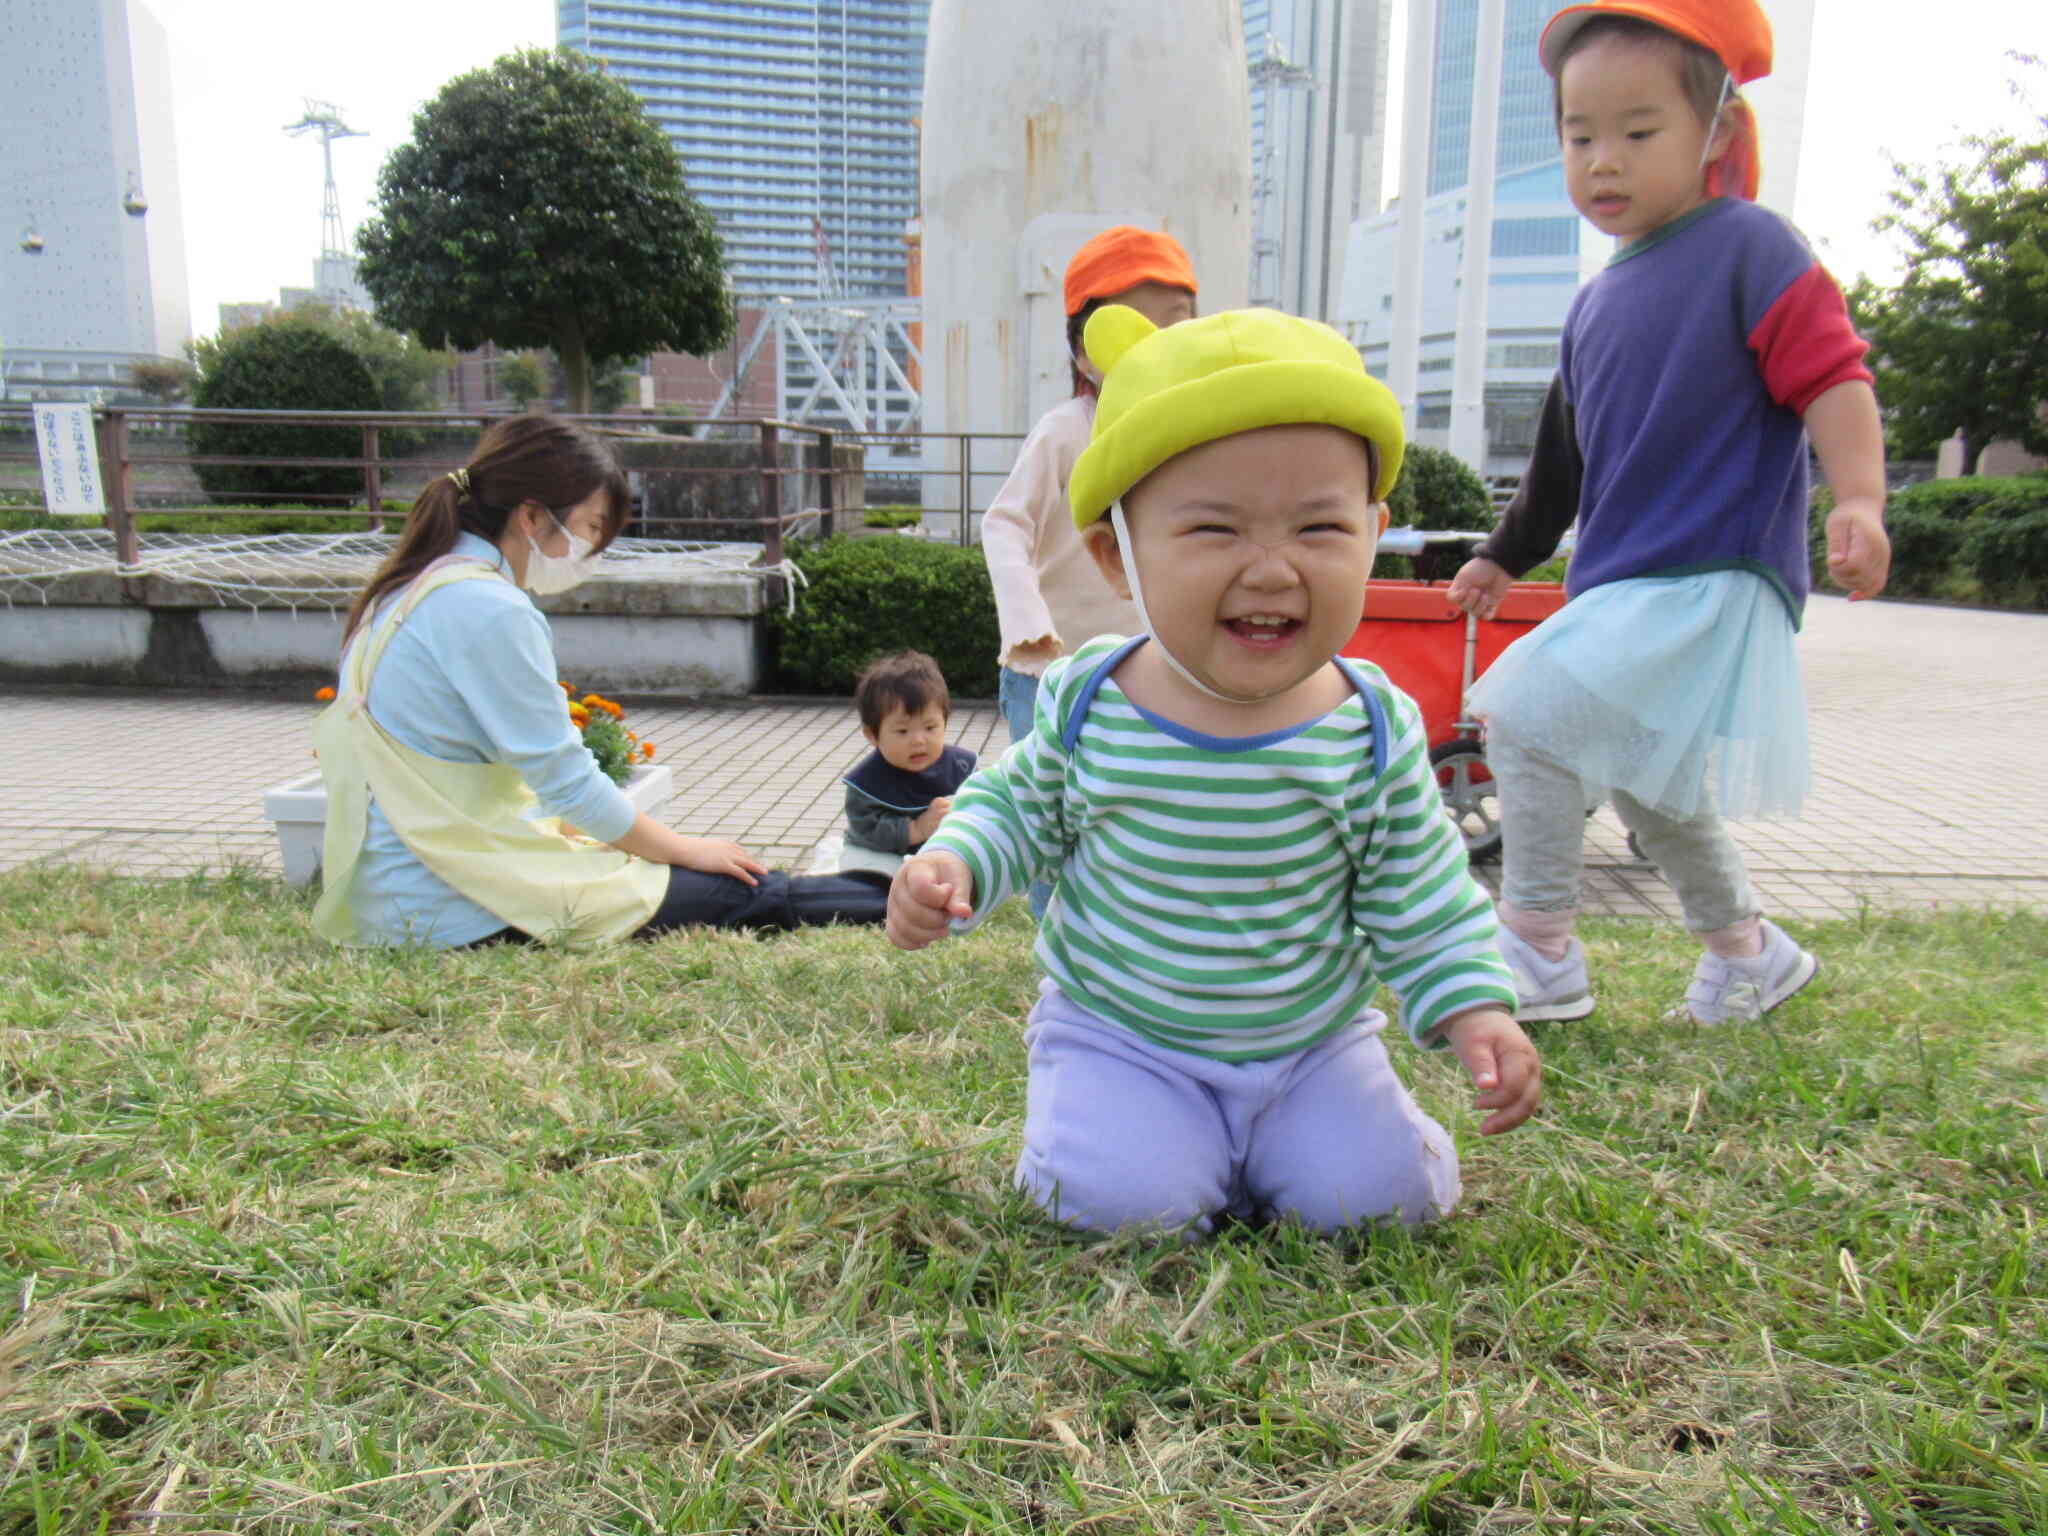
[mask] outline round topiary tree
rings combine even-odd
[[[1463,461],[1445,450],[1411,444],[1406,450],[1399,479],[1388,498],[1391,526],[1450,531],[1490,532],[1497,521],[1485,483]],[[1447,550],[1430,549],[1415,557],[1382,556],[1376,564],[1376,574],[1384,576],[1412,575],[1423,580],[1447,580],[1466,556],[1455,548]]]
[[[1461,460],[1445,450],[1410,444],[1404,456],[1400,477],[1388,498],[1391,525],[1436,530],[1490,531],[1496,520],[1485,482]]]
[[[192,399],[195,409],[374,411],[381,409],[380,392],[363,362],[337,338],[311,323],[272,322],[226,333],[210,349]],[[262,506],[295,502],[342,503],[363,490],[363,471],[347,466],[199,464],[194,468],[205,491],[220,503]],[[195,421],[188,431],[193,456],[255,457],[287,459],[356,458],[362,455],[363,437],[358,427]]]
[[[462,347],[551,348],[562,369],[569,410],[587,412],[606,365],[665,348],[700,356],[719,350],[734,333],[733,299],[725,283],[723,247],[712,215],[687,189],[682,158],[633,91],[588,57],[563,49],[521,51],[453,79],[413,117],[413,138],[392,153],[380,174],[376,213],[359,229],[360,276],[385,324]]]

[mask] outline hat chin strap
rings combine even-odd
[[[1165,661],[1184,680],[1202,693],[1216,700],[1236,704],[1260,703],[1263,695],[1239,696],[1220,691],[1199,678],[1176,657],[1160,636],[1152,620],[1144,597],[1133,546],[1120,499],[1111,504],[1109,515],[1123,556],[1122,565],[1141,624]]]

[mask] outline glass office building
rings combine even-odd
[[[732,283],[742,294],[859,297],[901,295],[905,288],[904,227],[914,213],[927,0],[558,0],[558,40],[595,58],[638,96],[681,153],[690,189],[717,218]]]
[[[1546,21],[1559,7],[1558,0],[1505,0],[1505,40],[1497,145],[1497,174],[1505,177],[1559,157],[1550,81],[1540,62],[1537,44]],[[1476,61],[1479,0],[1440,0],[1434,61],[1435,75],[1427,192],[1432,195],[1462,187],[1468,182],[1471,119]]]
[[[1334,317],[1348,228],[1380,205],[1393,0],[1240,0],[1250,79],[1252,199],[1251,300],[1322,320]]]

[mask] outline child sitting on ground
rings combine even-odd
[[[938,665],[923,652],[906,651],[882,657],[870,665],[857,681],[855,699],[864,735],[874,749],[844,776],[848,830],[839,863],[840,873],[888,882],[907,855],[921,848],[951,808],[951,797],[976,766],[976,754],[945,740],[950,711],[950,693]]]
[[[1382,980],[1395,990],[1416,1043],[1453,1048],[1472,1075],[1490,1134],[1526,1120],[1541,1092],[1537,1053],[1510,1016],[1515,1000],[1489,904],[1442,809],[1417,708],[1376,670],[1335,656],[1355,628],[1403,446],[1399,407],[1330,328],[1270,311],[1233,311],[1159,330],[1133,309],[1111,305],[1090,319],[1085,346],[1105,379],[1091,439],[1070,480],[1072,515],[1106,580],[1133,600],[1145,634],[1095,639],[1047,667],[1032,732],[968,782],[925,851],[905,862],[890,891],[888,934],[902,948],[918,948],[979,919],[1040,875],[1058,877],[1035,951],[1047,973],[1027,1029],[1030,1077],[1018,1185],[1058,1220],[1093,1230],[1210,1224],[1217,1215],[1292,1217],[1327,1232],[1390,1216],[1414,1224],[1449,1211],[1460,1192],[1455,1148],[1392,1072],[1371,998]]]

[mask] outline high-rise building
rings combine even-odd
[[[1318,319],[1331,320],[1338,309],[1347,235],[1353,222],[1378,211],[1381,199],[1392,0],[1241,0],[1250,83],[1253,199],[1252,301]]]
[[[1555,125],[1552,85],[1538,58],[1538,39],[1561,0],[1504,0],[1504,36],[1488,282],[1483,406],[1486,428],[1484,474],[1518,475],[1532,446],[1541,400],[1557,365],[1563,320],[1578,287],[1608,260],[1614,243],[1580,218],[1568,198]],[[1466,222],[1480,0],[1437,0],[1423,226],[1421,339],[1413,420],[1416,440],[1439,448],[1448,444]],[[1776,41],[1773,75],[1744,89],[1759,115],[1765,177],[1760,201],[1788,212],[1796,179],[1815,0],[1768,0]],[[1384,378],[1389,367],[1394,317],[1398,208],[1357,220],[1351,228],[1337,323],[1360,349],[1370,370]]]
[[[190,302],[186,279],[166,46],[162,29],[137,0],[10,0],[0,13],[0,232],[0,382],[8,396],[74,397],[86,389],[119,387],[136,359],[177,356],[190,335]]]
[[[743,294],[860,298],[905,293],[904,228],[916,212],[918,129],[928,0],[558,0],[558,38],[600,61],[639,97],[683,158],[688,186],[718,221],[731,282]]]
[[[1538,43],[1545,22],[1560,6],[1559,0],[1507,0],[1496,170],[1501,178],[1558,158],[1558,137],[1553,123],[1550,81],[1539,62]],[[1434,54],[1434,89],[1427,191],[1432,196],[1461,188],[1467,183],[1480,0],[1439,0],[1438,39]]]

